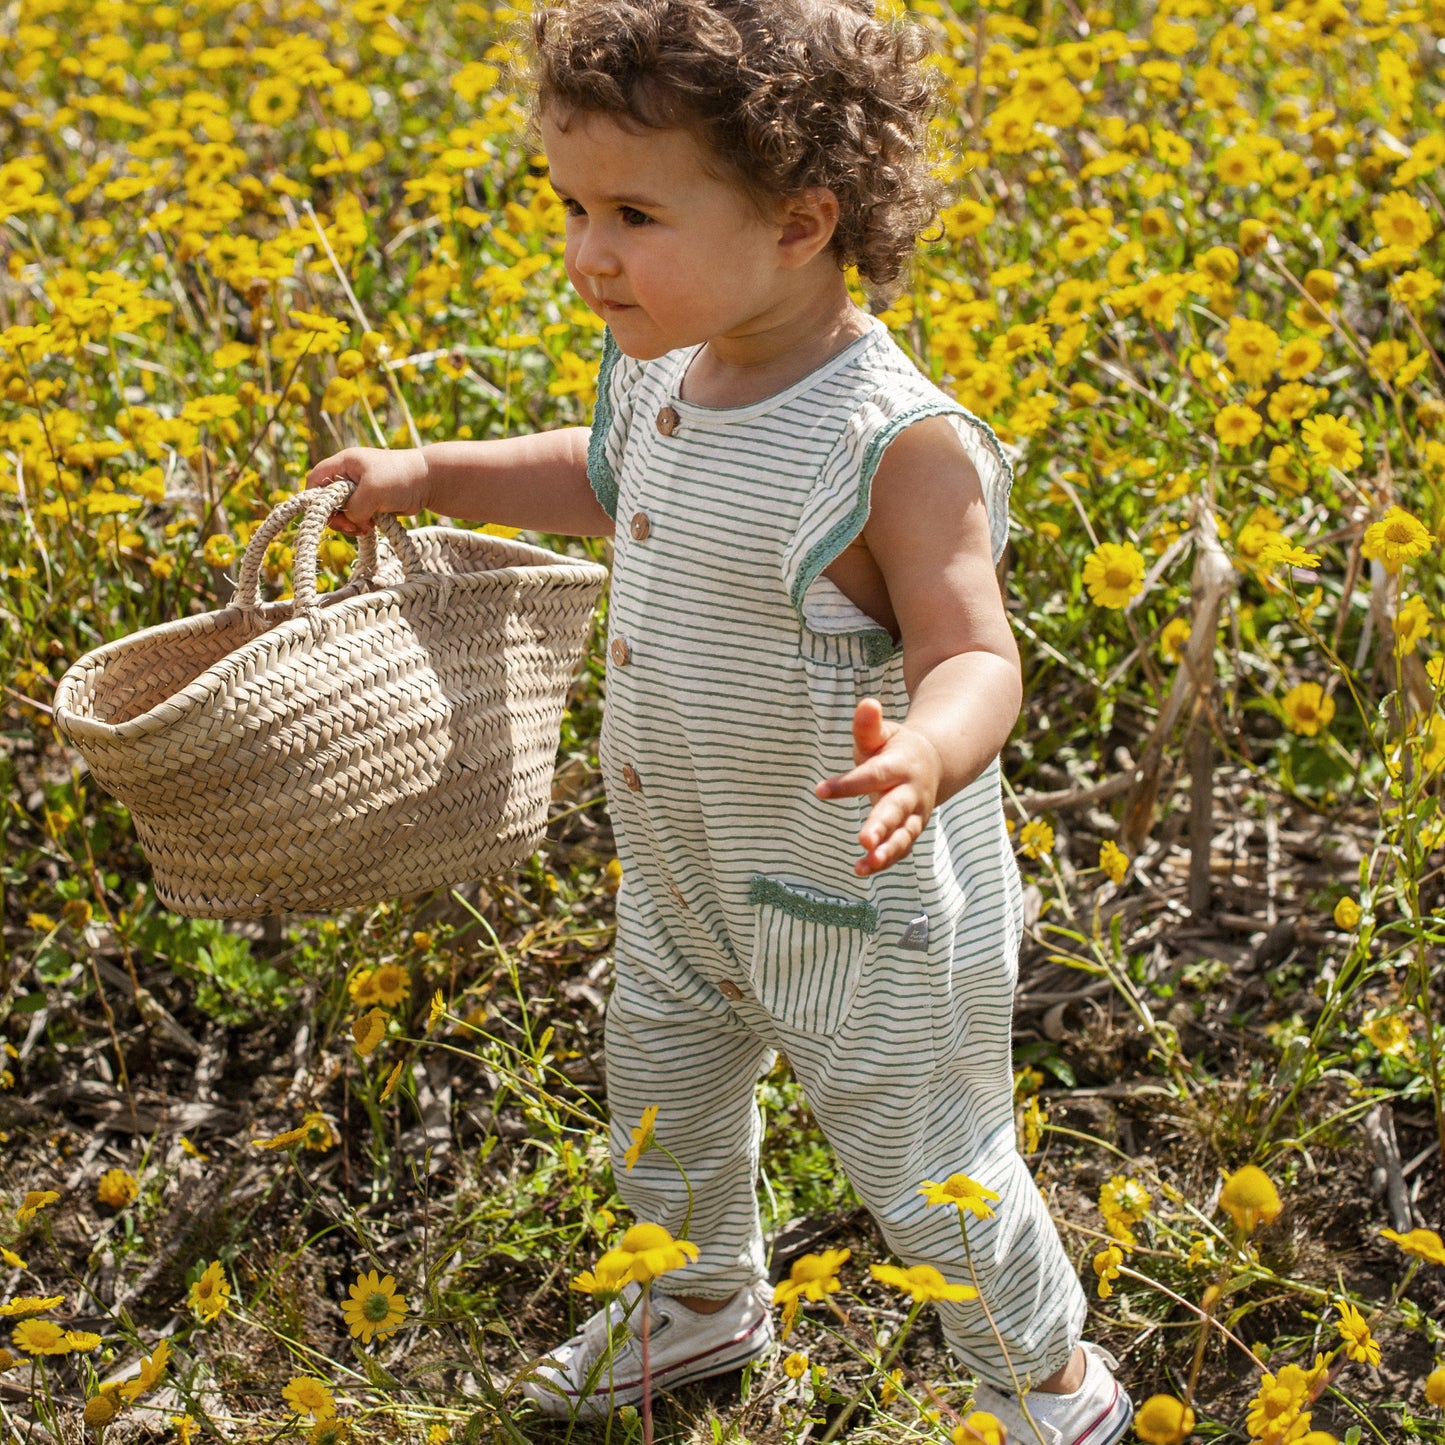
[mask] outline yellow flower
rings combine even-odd
[[[773,1291],[773,1303],[784,1304],[802,1298],[816,1302],[822,1300],[826,1294],[837,1292],[841,1287],[838,1275],[843,1265],[852,1256],[849,1248],[827,1250],[820,1254],[805,1254],[793,1262],[788,1279],[779,1283]]]
[[[113,1168],[103,1174],[97,1185],[97,1199],[101,1203],[117,1209],[123,1208],[138,1196],[139,1190],[138,1180],[128,1172],[119,1168]]]
[[[274,1150],[290,1147],[300,1143],[305,1139],[307,1131],[304,1125],[265,1139],[254,1139],[250,1142],[256,1146]]]
[[[915,1301],[923,1303],[939,1301],[965,1301],[977,1298],[979,1292],[971,1286],[947,1283],[937,1269],[928,1265],[917,1265],[903,1270],[892,1265],[870,1265],[870,1273],[874,1279],[908,1293]]]
[[[65,1337],[71,1350],[81,1352],[87,1352],[98,1348],[102,1342],[101,1334],[85,1331],[67,1331]]]
[[[1279,375],[1288,381],[1299,380],[1317,367],[1323,358],[1323,348],[1313,336],[1296,336],[1285,343],[1281,351],[1278,369]]]
[[[808,1372],[808,1356],[795,1352],[786,1357],[782,1365],[783,1371],[790,1379],[799,1380]]]
[[[1369,1325],[1362,1314],[1350,1303],[1341,1300],[1338,1306],[1340,1317],[1336,1327],[1344,1343],[1345,1354],[1352,1360],[1377,1367],[1381,1361],[1381,1352],[1379,1344],[1373,1337]]]
[[[656,1119],[658,1112],[658,1106],[649,1106],[643,1111],[639,1125],[631,1130],[631,1142],[624,1155],[625,1165],[625,1172],[630,1172],[642,1156],[653,1145]]]
[[[1111,609],[1120,609],[1142,591],[1145,568],[1143,556],[1132,542],[1101,544],[1090,553],[1083,566],[1082,579],[1092,601],[1097,605]]]
[[[1222,446],[1232,449],[1248,445],[1259,433],[1264,423],[1258,412],[1251,407],[1240,404],[1230,404],[1223,407],[1214,415],[1213,428]]]
[[[1280,347],[1280,339],[1277,333],[1265,323],[1235,316],[1231,318],[1224,344],[1227,359],[1238,377],[1248,385],[1261,385],[1273,375]]]
[[[308,1445],[348,1445],[352,1437],[352,1432],[350,1424],[333,1416],[317,1418],[307,1435]]]
[[[1134,1420],[1135,1434],[1147,1445],[1181,1445],[1193,1431],[1195,1422],[1194,1411],[1182,1401],[1171,1395],[1157,1394],[1148,1399],[1139,1407]]]
[[[427,1027],[428,1032],[433,1031],[446,1012],[446,1003],[442,992],[439,988],[434,994],[429,1007]]]
[[[248,110],[251,118],[259,124],[274,126],[283,124],[294,117],[299,107],[301,95],[297,86],[290,80],[280,76],[271,76],[261,80],[251,87],[248,98]]]
[[[698,1248],[689,1241],[673,1238],[664,1227],[651,1223],[639,1223],[628,1229],[616,1249],[609,1251],[598,1260],[597,1273],[599,1278],[616,1278],[615,1288],[629,1281],[644,1283],[667,1272],[683,1268],[698,1257]]]
[[[202,556],[207,566],[218,569],[227,567],[234,561],[236,554],[236,546],[234,540],[226,535],[218,533],[207,538],[202,548]]]
[[[351,1030],[354,1041],[354,1050],[358,1057],[364,1059],[369,1057],[375,1050],[385,1035],[389,1016],[380,1008],[372,1008],[366,1014],[358,1016],[352,1023]]]
[[[384,1339],[396,1331],[408,1317],[406,1297],[396,1294],[394,1276],[380,1277],[374,1269],[359,1276],[349,1290],[350,1298],[342,1304],[342,1312],[352,1336],[368,1344],[375,1337]]]
[[[1052,850],[1055,841],[1053,829],[1045,820],[1035,819],[1024,824],[1019,836],[1021,850],[1028,858],[1039,859],[1048,855]]]
[[[1111,1298],[1112,1293],[1112,1281],[1117,1278],[1124,1260],[1123,1250],[1116,1244],[1112,1244],[1093,1255],[1093,1268],[1098,1278],[1098,1294],[1101,1299]]]
[[[1316,1384],[1328,1372],[1328,1362],[1320,1355],[1314,1368],[1307,1370],[1292,1364],[1284,1365],[1277,1374],[1264,1372],[1258,1392],[1251,1400],[1245,1426],[1254,1440],[1280,1441],[1296,1426]]]
[[[1263,1171],[1254,1165],[1246,1165],[1225,1179],[1219,1198],[1219,1204],[1230,1216],[1238,1227],[1247,1233],[1253,1231],[1260,1223],[1269,1224],[1277,1218],[1283,1207],[1275,1185]]]
[[[227,1310],[231,1292],[230,1285],[219,1261],[213,1261],[192,1285],[188,1297],[189,1306],[207,1324],[217,1318]]]
[[[954,1445],[1005,1445],[1007,1431],[996,1416],[987,1411],[973,1410],[951,1432],[950,1438]]]
[[[134,1378],[121,1382],[117,1387],[117,1392],[126,1400],[133,1401],[155,1386],[163,1376],[168,1364],[169,1340],[161,1339],[157,1344],[152,1354],[142,1360],[140,1371]]]
[[[1429,636],[1431,619],[1428,606],[1422,597],[1413,594],[1398,609],[1393,622],[1395,637],[1394,651],[1397,656],[1411,655],[1415,652],[1420,641]]]
[[[332,1392],[324,1382],[312,1377],[296,1376],[282,1390],[282,1397],[297,1416],[310,1416],[317,1419],[328,1418],[335,1414],[335,1404]]]
[[[31,1355],[62,1355],[70,1353],[73,1349],[68,1333],[61,1325],[49,1320],[24,1320],[14,1330],[12,1339],[17,1348]]]
[[[1111,883],[1121,885],[1126,877],[1130,866],[1128,856],[1111,840],[1106,840],[1101,846],[1099,854],[1099,866]]]
[[[1425,1383],[1425,1394],[1428,1402],[1438,1407],[1445,1406],[1445,1365],[1439,1365],[1428,1376]]]
[[[1291,543],[1281,533],[1271,532],[1262,542],[1258,551],[1258,561],[1265,566],[1287,566],[1307,569],[1317,567],[1320,561],[1320,556]]]
[[[1164,661],[1171,664],[1179,664],[1184,654],[1184,649],[1192,634],[1191,624],[1185,618],[1174,618],[1165,625],[1160,634],[1159,642],[1160,652]]]
[[[409,996],[411,984],[410,976],[406,969],[398,963],[382,963],[371,974],[371,984],[375,1001],[389,1008],[397,1006]]]
[[[1358,924],[1362,916],[1362,911],[1357,901],[1347,895],[1339,899],[1333,911],[1333,919],[1338,927],[1346,931],[1352,931]]]
[[[1370,525],[1366,530],[1361,552],[1366,559],[1380,561],[1387,571],[1396,573],[1404,563],[1422,556],[1431,550],[1433,538],[1428,529],[1413,515],[1398,506],[1392,506],[1380,520]]]
[[[404,1057],[396,1062],[386,1080],[379,1096],[379,1102],[384,1103],[390,1099],[399,1085],[408,1062],[408,1058]]]
[[[64,1302],[64,1295],[43,1297],[15,1296],[0,1308],[0,1317],[13,1317],[40,1314],[55,1308]]]
[[[0,1258],[9,1268],[24,1269],[28,1267],[25,1261],[16,1252],[0,1246]]]
[[[1393,191],[1383,198],[1370,214],[1377,236],[1384,245],[1417,248],[1425,243],[1433,234],[1434,226],[1428,211],[1413,195],[1405,191]]]
[[[300,1129],[302,1140],[307,1150],[313,1152],[323,1152],[331,1148],[337,1141],[337,1137],[328,1120],[320,1111],[313,1110],[304,1116]]]
[[[195,1418],[188,1413],[180,1416],[169,1417],[170,1424],[175,1428],[178,1445],[190,1445],[198,1423]]]
[[[1445,1265],[1445,1244],[1437,1232],[1422,1228],[1416,1228],[1402,1234],[1387,1228],[1380,1231],[1382,1235],[1392,1241],[1407,1254],[1438,1265]]]
[[[119,1412],[121,1407],[112,1391],[95,1395],[88,1400],[82,1412],[82,1417],[85,1424],[97,1430],[109,1424]]]
[[[1409,1024],[1398,1015],[1377,1015],[1361,1024],[1361,1032],[1379,1052],[1386,1055],[1407,1056],[1413,1052]]]
[[[1441,287],[1441,282],[1429,272],[1421,269],[1403,271],[1391,281],[1389,291],[1392,299],[1413,310],[1417,310],[1428,304]]]
[[[999,1201],[1000,1195],[962,1173],[954,1173],[942,1182],[924,1181],[917,1192],[925,1196],[929,1207],[941,1204],[954,1204],[961,1215],[967,1212],[980,1219],[991,1217],[994,1212],[990,1205]]]
[[[50,1190],[32,1191],[26,1193],[21,1204],[16,1210],[16,1219],[23,1223],[33,1219],[37,1211],[56,1201],[61,1197],[58,1192]]]
[[[1314,737],[1331,722],[1335,711],[1334,701],[1318,683],[1304,682],[1290,689],[1282,699],[1285,726],[1291,731],[1301,736]]]
[[[1363,457],[1363,434],[1346,420],[1326,413],[1306,418],[1301,425],[1301,434],[1307,448],[1317,462],[1347,471],[1359,465]]]

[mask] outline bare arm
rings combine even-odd
[[[854,866],[861,876],[880,871],[907,855],[937,804],[969,785],[1002,750],[1022,703],[1020,664],[993,568],[986,511],[980,480],[950,422],[935,417],[906,429],[886,450],[874,481],[872,508],[863,536],[883,576],[902,639],[910,706],[903,723],[887,722],[876,699],[859,703],[854,720],[855,769],[817,785],[820,798],[871,795],[875,803],[858,837],[866,855]]]
[[[588,428],[572,427],[489,441],[454,441],[395,451],[372,448],[348,448],[319,462],[307,475],[306,487],[316,487],[343,475],[359,483],[344,513],[332,518],[337,529],[355,536],[368,529],[376,512],[393,512],[406,516],[424,509],[465,519],[564,535],[612,535],[614,525],[594,495],[586,471]]]

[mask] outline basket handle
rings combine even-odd
[[[294,615],[309,617],[320,609],[316,587],[317,558],[321,537],[331,515],[343,507],[358,483],[342,476],[321,487],[301,491],[277,505],[253,533],[242,560],[234,605],[244,613],[253,613],[258,608],[260,572],[268,546],[299,512],[303,514],[295,547],[294,582]],[[427,573],[405,528],[393,514],[377,514],[373,519],[400,560],[405,574],[410,578]],[[364,581],[373,578],[379,565],[375,530],[360,537],[359,558],[352,578]]]

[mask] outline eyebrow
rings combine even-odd
[[[599,197],[602,203],[613,206],[622,206],[640,209],[662,209],[665,203],[653,198],[630,193]],[[578,199],[569,188],[559,185],[555,176],[548,173],[554,192],[563,200],[573,200]]]

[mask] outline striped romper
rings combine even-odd
[[[755,1189],[761,1129],[754,1085],[783,1051],[830,1145],[900,1259],[935,1265],[950,1282],[970,1282],[954,1207],[926,1207],[917,1186],[962,1171],[1000,1194],[993,1218],[969,1223],[979,1281],[1018,1373],[1041,1380],[1068,1360],[1083,1323],[1085,1296],[1014,1140],[1010,1021],[1021,927],[1020,885],[1002,813],[998,763],[936,811],[906,860],[864,880],[852,872],[869,799],[818,800],[813,785],[853,767],[851,723],[858,700],[874,695],[893,720],[907,712],[901,648],[821,574],[865,523],[872,477],[887,443],[913,421],[952,416],[984,485],[996,558],[1004,543],[1010,470],[991,431],[924,378],[878,322],[863,337],[788,389],[749,406],[713,410],[680,399],[690,348],[645,363],[623,356],[607,335],[587,466],[594,490],[617,524],[601,759],[621,861],[615,986],[606,1017],[607,1086],[618,1189],[635,1216],[680,1230],[688,1196],[673,1164],[654,1151],[625,1173],[621,1156],[645,1107],[659,1106],[657,1138],[681,1160],[696,1198],[688,1234],[701,1250],[697,1263],[667,1279],[669,1293],[724,1298],[765,1272]],[[1004,1360],[977,1303],[940,1305],[947,1338],[971,1369],[1007,1388]]]

